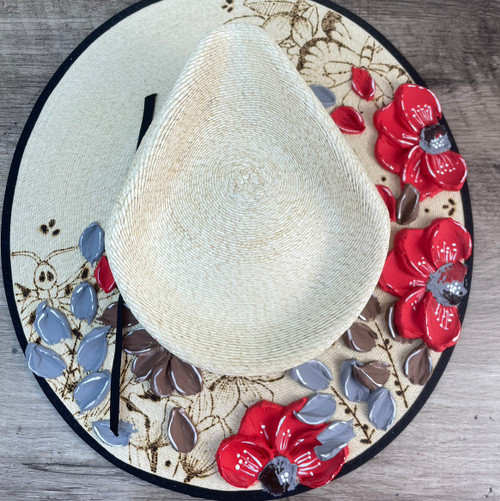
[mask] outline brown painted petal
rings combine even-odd
[[[170,375],[175,388],[180,394],[187,395],[194,395],[200,392],[202,388],[202,376],[198,369],[188,363],[183,361],[176,356],[172,356],[170,366]]]
[[[366,325],[359,323],[354,323],[343,335],[344,342],[347,347],[359,352],[368,352],[375,346],[377,337],[376,333]]]
[[[118,303],[114,302],[107,307],[102,314],[97,320],[105,324],[106,325],[110,325],[115,328],[117,327],[117,321]],[[137,325],[138,321],[132,313],[130,309],[125,305],[123,307],[123,327],[129,327]]]
[[[167,434],[172,446],[177,452],[186,453],[191,452],[197,442],[198,434],[196,429],[192,422],[183,409],[179,408],[174,408],[170,413],[167,428]]]
[[[371,390],[375,390],[383,385],[388,381],[390,374],[389,365],[378,361],[374,361],[360,366],[353,366],[352,373],[356,380],[362,384],[367,388]]]
[[[404,365],[404,370],[405,374],[411,382],[412,384],[421,385],[425,385],[432,374],[433,370],[433,366],[428,347],[424,343],[413,350],[406,359]]]
[[[414,221],[418,217],[420,192],[412,184],[405,184],[396,206],[396,219],[398,224],[404,225],[409,224]]]
[[[168,363],[169,352],[168,352],[162,347],[158,345],[158,346],[144,353],[137,355],[132,365],[132,371],[136,378],[136,382],[140,382],[150,377],[153,370],[160,362]]]
[[[153,371],[150,377],[150,385],[152,392],[156,395],[160,397],[167,397],[171,395],[174,389],[170,374],[169,363],[161,363],[156,366]]]
[[[138,355],[149,351],[153,348],[159,346],[159,344],[146,330],[142,329],[138,329],[131,332],[126,335],[123,340],[123,350],[129,354]]]
[[[372,294],[368,302],[360,314],[359,317],[361,320],[366,321],[372,320],[380,313],[381,309],[380,303],[377,297]]]
[[[388,326],[389,333],[393,340],[404,344],[408,344],[414,341],[414,339],[405,338],[399,335],[396,327],[394,319],[396,302],[392,302],[388,307],[386,313],[386,318]]]

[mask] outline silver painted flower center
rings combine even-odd
[[[450,150],[451,146],[445,127],[439,123],[435,125],[431,125],[423,128],[420,134],[420,147],[426,152],[430,154],[440,154]]]

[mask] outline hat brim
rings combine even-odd
[[[35,208],[19,204],[19,194],[16,190],[20,170],[28,169],[30,158],[41,153],[38,149],[25,153],[34,143],[33,138],[47,123],[43,114],[46,107],[54,105],[61,81],[73,87],[79,83],[71,80],[75,75],[71,71],[77,61],[82,62],[91,46],[99,40],[104,44],[104,37],[110,37],[114,28],[122,27],[126,31],[125,23],[131,23],[136,15],[147,19],[147,8],[157,4],[157,0],[145,0],[132,6],[108,21],[94,32],[69,56],[50,81],[38,100],[27,122],[16,150],[9,175],[4,206],[2,230],[2,261],[6,295],[12,319],[21,347],[25,350],[27,341],[34,331],[22,313],[22,306],[16,298],[13,284],[22,282],[23,271],[17,263],[13,266],[11,253],[25,250],[39,253],[44,256],[49,254],[38,241],[42,237],[38,235],[34,239],[30,236],[33,232],[32,222],[20,223],[19,215]],[[100,454],[114,464],[138,477],[160,486],[192,495],[207,498],[234,499],[235,491],[225,490],[222,479],[214,483],[202,479],[192,479],[191,484],[182,482],[179,478],[164,470],[158,470],[152,474],[150,464],[135,464],[127,460],[128,456],[102,446],[77,415],[75,409],[57,394],[53,385],[45,379],[36,378],[49,399],[75,432]],[[348,461],[339,475],[344,475],[370,459],[392,441],[409,423],[419,411],[431,393],[444,370],[453,350],[449,349],[436,358],[437,363],[432,376],[422,390],[412,397],[411,402],[400,415],[389,433],[381,433]],[[354,22],[358,27],[376,40],[398,63],[416,84],[424,85],[422,80],[406,60],[382,35],[361,19],[344,9],[330,2],[316,2],[339,13],[344,19]],[[87,224],[103,215],[88,213],[88,207],[81,206],[76,199],[75,204],[68,208],[68,214],[80,214],[82,218],[73,230],[74,235],[67,231],[69,240],[76,243],[75,237]],[[472,235],[472,220],[468,190],[466,184],[460,194],[462,200],[458,201],[455,217],[461,220]],[[137,89],[137,95],[142,97],[133,117],[129,117],[130,130],[124,131],[125,136],[135,137],[137,124],[142,112],[142,98],[154,89]],[[239,499],[267,499],[272,498],[260,491],[238,492]],[[63,267],[74,267],[75,257],[65,260],[67,256],[62,254]],[[442,202],[434,199],[429,217],[438,217],[436,207]],[[459,308],[460,320],[464,318],[467,302],[467,296]],[[469,258],[467,278],[470,284],[473,260]],[[291,400],[299,393],[299,387],[293,396],[280,395],[279,398]],[[130,156],[135,148],[134,140],[124,139],[130,143]],[[293,493],[302,492],[307,489],[300,486]],[[55,135],[47,138],[57,141],[59,136]],[[175,70],[172,77],[172,85],[175,80]],[[457,149],[449,133],[454,149]],[[200,33],[192,38],[201,38]],[[179,45],[183,45],[183,40],[179,40]],[[61,215],[62,222],[66,215]],[[66,216],[69,222],[72,217]]]

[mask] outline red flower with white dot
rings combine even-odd
[[[265,490],[276,495],[292,490],[300,483],[311,488],[323,486],[332,480],[341,469],[349,452],[348,446],[341,449],[339,453],[329,460],[323,461],[316,456],[315,447],[321,445],[317,437],[329,424],[310,425],[298,420],[295,414],[301,410],[308,401],[306,397],[292,403],[286,407],[266,401],[261,401],[249,408],[242,419],[238,433],[223,440],[218,449],[216,456],[219,472],[226,481],[235,487],[248,488],[260,479]]]
[[[375,157],[382,167],[400,176],[402,185],[411,184],[420,191],[420,200],[431,197],[444,190],[456,191],[461,189],[467,176],[467,169],[464,159],[458,153],[451,151],[451,145],[445,128],[439,121],[442,115],[440,103],[430,90],[413,84],[402,84],[396,91],[393,102],[376,112],[373,119],[375,127],[379,134],[375,147]]]
[[[421,338],[431,349],[440,352],[456,343],[460,335],[461,325],[458,315],[458,305],[467,292],[464,286],[467,267],[463,262],[471,256],[472,242],[470,234],[462,225],[450,218],[435,219],[426,229],[403,229],[396,234],[393,248],[388,255],[378,285],[385,291],[400,298],[395,307],[395,323],[399,334],[403,337],[411,339]]]

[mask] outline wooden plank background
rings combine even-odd
[[[500,160],[500,1],[422,0],[338,0],[345,6],[380,30],[400,49],[439,97],[462,154],[467,159],[475,229],[475,257],[473,287],[462,338],[441,381],[422,411],[402,434],[378,456],[354,472],[324,488],[295,498],[299,500],[342,500],[359,499],[382,500],[479,500],[500,498],[500,286]],[[114,467],[92,450],[72,432],[46,398],[27,369],[10,321],[2,288],[0,296],[0,498],[6,500],[29,499],[85,500],[102,499],[190,499],[184,496],[154,487]],[[132,4],[134,0],[0,0],[0,184],[3,193],[14,149],[33,104],[49,79],[73,48],[87,35],[114,14]]]

